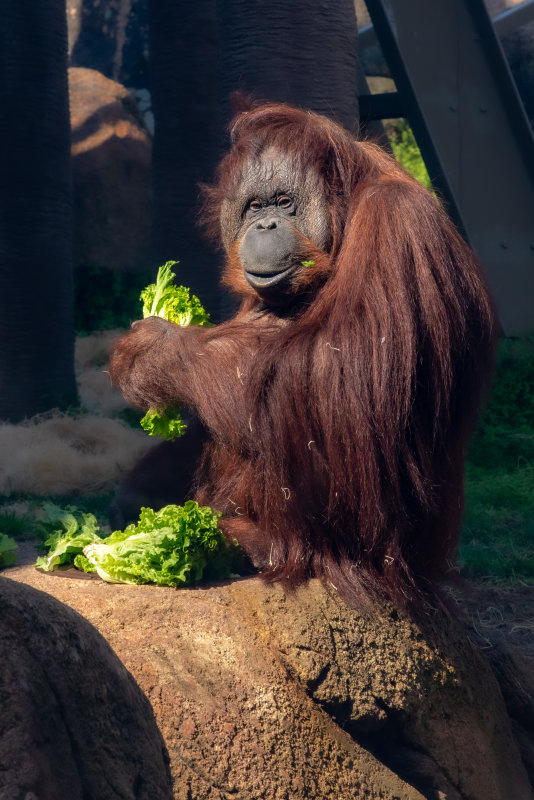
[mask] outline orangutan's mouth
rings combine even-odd
[[[280,271],[273,272],[272,270],[261,272],[252,272],[245,270],[245,275],[246,279],[253,289],[261,293],[262,290],[270,289],[278,286],[288,280],[298,267],[298,265],[293,265]]]

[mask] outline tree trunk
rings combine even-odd
[[[288,3],[283,0],[217,0],[217,13],[219,28],[223,100],[232,90],[241,89],[261,100],[279,101],[314,110],[334,119],[354,132],[358,121],[358,99],[356,82],[357,66],[357,26],[353,0],[325,0],[321,3],[309,2]]]
[[[73,359],[73,296],[71,258],[71,212],[70,135],[67,81],[67,39],[64,0],[7,0],[3,7],[0,25],[0,102],[3,118],[0,134],[0,419],[17,421],[54,407],[64,407],[76,398]]]
[[[223,122],[217,106],[217,50],[214,0],[185,4],[170,0],[149,0],[150,55],[152,96],[152,106],[155,118],[155,132],[153,150],[153,181],[154,191],[153,232],[155,265],[171,259],[181,261],[176,274],[178,282],[190,287],[214,316],[218,317],[220,257],[207,245],[196,223],[198,204],[198,182],[211,180],[222,142]]]

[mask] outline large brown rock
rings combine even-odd
[[[175,798],[182,800],[295,800],[416,799],[479,800],[532,800],[533,794],[497,681],[479,649],[458,625],[435,611],[424,630],[387,607],[365,615],[354,612],[315,581],[291,596],[254,578],[212,587],[180,591],[149,586],[113,586],[97,581],[44,575],[27,566],[6,570],[6,576],[44,590],[83,614],[106,638],[150,700],[170,756]]]
[[[70,66],[95,68],[105,75],[130,87],[141,87],[149,85],[148,0],[70,0],[66,1]]]
[[[117,269],[147,269],[147,254],[150,246],[151,192],[151,138],[140,117],[134,98],[125,87],[92,69],[69,68],[69,90],[72,136],[73,189],[74,195],[74,266],[96,266]]]
[[[104,640],[87,621],[53,598],[30,587],[0,578],[0,797],[4,800],[168,800],[172,795],[166,751],[149,704],[132,678]]]

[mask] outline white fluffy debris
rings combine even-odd
[[[99,332],[86,336],[77,337],[75,344],[75,363],[76,371],[80,372],[88,368],[92,368],[97,367],[101,369],[105,369],[109,359],[109,355],[113,344],[125,331],[124,329],[114,329]]]
[[[111,416],[128,406],[121,394],[111,383],[107,368],[110,350],[113,343],[124,331],[120,330],[108,330],[84,337],[77,337],[75,351],[75,364],[79,395],[83,409],[93,414]]]
[[[4,455],[0,463],[0,493],[6,495],[14,493],[27,493],[45,495],[78,493],[93,494],[110,490],[117,485],[123,474],[154,445],[141,430],[137,431],[118,420],[90,415],[69,416],[58,413],[43,419],[39,418],[15,425],[9,424],[0,424],[0,450]]]
[[[75,364],[81,405],[84,412],[74,416],[54,411],[17,424],[0,423],[0,493],[5,495],[18,494],[56,495],[82,493],[88,495],[109,491],[116,487],[124,475],[158,441],[149,437],[140,429],[133,429],[122,421],[110,417],[128,406],[118,391],[112,386],[106,370],[110,347],[121,331],[107,331],[77,339]]]

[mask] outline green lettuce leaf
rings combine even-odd
[[[86,572],[96,572],[103,580],[120,583],[151,583],[176,587],[194,584],[202,579],[214,579],[226,577],[241,563],[237,546],[229,546],[216,524],[220,514],[207,507],[201,507],[194,501],[188,501],[183,506],[169,505],[158,511],[147,508],[142,509],[137,523],[103,537],[92,514],[85,514],[72,505],[62,509],[51,503],[45,503],[45,514],[39,524],[43,532],[49,533],[44,544],[49,550],[48,555],[38,558],[35,566],[48,572],[68,563]]]
[[[159,436],[167,440],[171,441],[182,436],[187,427],[181,418],[178,408],[174,408],[161,411],[150,409],[140,421],[142,428],[150,435]]]
[[[82,512],[74,506],[59,507],[52,503],[43,503],[43,515],[36,525],[37,531],[44,540],[44,546],[48,548],[48,555],[38,557],[35,566],[45,571],[51,571],[59,566],[73,564],[76,556],[83,554],[83,548],[93,541],[100,540],[99,527],[96,519],[93,514]]]
[[[175,587],[193,584],[204,578],[219,578],[229,576],[235,556],[235,548],[229,547],[217,525],[217,520],[220,514],[207,507],[199,507],[195,501],[187,501],[183,506],[169,505],[158,511],[143,507],[137,525],[131,525],[124,531],[116,531],[104,540],[91,543],[83,549],[84,554],[102,579],[109,582],[141,584],[147,582]]]
[[[190,295],[189,288],[174,285],[175,274],[171,268],[180,262],[169,261],[158,270],[156,282],[146,287],[141,293],[140,298],[143,303],[143,317],[158,316],[182,326],[195,325],[202,326],[209,325],[209,315],[204,309],[196,295]],[[150,435],[156,435],[168,440],[173,440],[183,435],[187,426],[181,419],[179,410],[175,407],[163,410],[150,409],[140,422],[144,430]]]
[[[209,323],[209,315],[204,309],[198,298],[194,295],[190,295],[190,290],[183,286],[174,285],[175,274],[171,268],[180,262],[170,261],[163,266],[159,268],[155,284],[151,284],[142,291],[140,297],[143,303],[143,317],[158,316],[182,326],[195,325],[203,326]]]
[[[18,546],[15,540],[5,534],[0,533],[0,569],[15,564]]]
[[[96,571],[95,567],[92,564],[82,552],[78,554],[74,557],[73,562],[74,567],[81,571],[88,573],[95,573]]]

